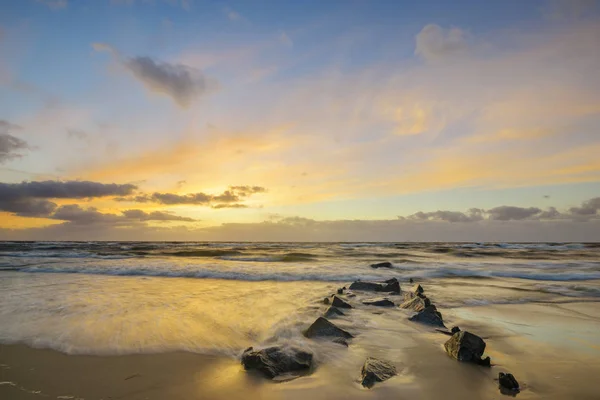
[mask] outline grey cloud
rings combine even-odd
[[[111,196],[111,195],[122,196],[131,194],[138,187],[132,184],[105,184],[97,182],[87,181],[52,181],[36,181],[16,183],[0,183],[0,199],[10,200],[11,199],[36,198],[66,198],[75,199]]]
[[[460,222],[472,222],[479,221],[483,219],[483,210],[477,209],[470,209],[468,213],[459,212],[455,211],[444,211],[440,210],[433,212],[418,212],[407,217],[407,219],[425,221],[431,221]]]
[[[180,106],[184,108],[188,107],[197,98],[209,90],[209,82],[202,72],[196,69],[180,64],[171,64],[164,62],[158,62],[149,57],[136,57],[127,60],[124,64],[141,83],[149,90],[158,93],[169,96]]]
[[[123,56],[113,47],[105,43],[93,43],[92,46],[94,50],[99,52],[103,51],[108,52],[114,57],[114,59],[126,69],[150,91],[170,97],[178,105],[183,108],[189,107],[196,99],[218,87],[217,81],[204,75],[201,70],[182,64],[173,64],[166,62],[161,62],[147,56],[141,56],[129,58]]]
[[[22,157],[22,151],[31,149],[27,142],[10,134],[11,131],[20,129],[19,125],[12,124],[4,120],[0,120],[0,164],[16,158]]]
[[[499,206],[486,211],[490,214],[489,218],[493,220],[505,221],[514,220],[521,220],[529,218],[534,216],[542,212],[542,210],[536,207],[532,207],[526,208],[511,206]]]
[[[428,61],[434,61],[464,53],[468,47],[467,44],[465,32],[458,28],[444,29],[438,25],[434,24],[428,24],[416,36],[416,43],[415,54]]]
[[[56,209],[57,205],[53,202],[43,199],[33,199],[29,198],[21,199],[5,199],[0,196],[0,211],[12,213],[19,216],[28,217],[45,217],[51,214]]]
[[[114,200],[121,201],[128,201],[146,203],[155,203],[167,205],[186,204],[195,205],[212,206],[215,208],[225,208],[226,204],[237,203],[254,194],[266,192],[265,187],[255,186],[232,186],[221,194],[214,195],[201,192],[181,195],[173,193],[162,193],[156,192],[149,194],[142,194],[130,197],[119,197]],[[241,208],[241,205],[233,206],[234,207]]]
[[[152,212],[148,213],[138,209],[132,209],[121,212],[125,217],[131,219],[136,219],[142,221],[171,221],[194,222],[198,220],[188,217],[184,217],[165,212],[157,211]]]
[[[96,182],[84,181],[31,181],[33,182],[10,183],[0,183],[0,211],[9,212],[19,216],[36,217],[40,217],[49,216],[56,209],[57,205],[48,199],[77,199],[118,195],[126,195],[131,193],[138,188],[134,185],[128,184],[104,184]]]
[[[214,209],[233,208],[248,208],[248,206],[244,204],[236,203],[231,204],[224,203],[220,204],[213,205],[210,207]]]
[[[73,224],[96,225],[129,226],[151,221],[169,221],[192,222],[198,221],[192,218],[179,216],[170,213],[158,211],[150,212],[149,213],[138,209],[124,210],[121,215],[99,212],[95,207],[83,208],[76,204],[60,206],[50,218],[65,221]]]
[[[573,207],[569,210],[573,215],[582,216],[592,216],[597,214],[598,210],[600,210],[600,197],[596,197],[582,203],[581,207]]]

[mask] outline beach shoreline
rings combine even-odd
[[[523,399],[598,399],[598,392],[594,378],[600,372],[599,347],[583,338],[599,326],[600,314],[594,303],[583,303],[498,305],[456,308],[445,313],[449,320],[484,338],[488,345],[486,353],[492,357],[492,368],[484,368],[453,361],[444,353],[443,344],[448,337],[436,332],[430,327],[408,322],[404,318],[397,321],[404,329],[396,339],[404,347],[394,346],[386,352],[366,342],[378,337],[377,329],[386,330],[387,326],[369,327],[371,337],[359,338],[347,349],[335,349],[338,358],[318,361],[316,369],[311,375],[283,383],[273,383],[252,372],[244,371],[237,357],[177,352],[112,356],[67,355],[53,350],[32,348],[22,344],[0,345],[0,398],[17,400],[50,398],[63,399],[177,399],[207,398],[211,399],[260,398],[268,399],[297,398],[388,398],[393,395],[399,398],[492,399],[501,398],[495,379],[499,371],[511,372],[522,382],[523,390],[517,396]],[[383,353],[400,367],[399,376],[378,385],[370,391],[361,388],[357,381],[360,373],[360,362],[366,354]],[[573,329],[565,331],[565,323]],[[556,330],[545,328],[553,324]],[[540,329],[529,331],[532,326]]]

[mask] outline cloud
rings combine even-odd
[[[103,213],[94,208],[83,208],[78,205],[66,205],[58,208],[52,218],[65,223],[41,228],[19,229],[0,229],[0,239],[23,240],[214,240],[241,241],[450,241],[550,241],[554,242],[575,241],[587,241],[600,234],[600,214],[587,214],[583,219],[569,211],[561,213],[551,206],[546,212],[534,207],[527,208],[504,206],[496,207],[489,210],[473,209],[463,212],[441,210],[433,212],[419,212],[405,217],[375,220],[317,220],[305,217],[273,215],[262,222],[248,223],[229,223],[208,227],[160,227],[148,225],[148,221],[195,222],[190,218],[177,216],[170,213],[127,210],[119,214]],[[592,207],[597,211],[600,197],[583,202],[581,208]]]
[[[111,196],[122,196],[131,194],[138,187],[130,184],[108,184],[86,181],[31,181],[33,182],[9,183],[0,183],[0,210],[20,216],[31,217],[39,217],[48,216],[56,209],[57,204],[48,199],[81,199]]]
[[[184,217],[175,215],[167,212],[155,211],[148,213],[138,209],[131,209],[129,210],[122,211],[122,213],[126,218],[130,219],[134,219],[142,221],[171,221],[194,222],[198,220],[188,217]]]
[[[473,208],[466,213],[455,211],[443,211],[439,210],[434,212],[418,212],[405,218],[412,220],[429,221],[459,222],[468,222],[481,221],[484,217],[484,210]]]
[[[521,220],[529,218],[533,216],[542,212],[542,210],[536,207],[532,207],[526,208],[511,206],[502,206],[487,210],[490,215],[490,219],[502,221]]]
[[[12,130],[20,129],[20,127],[4,120],[0,120],[0,164],[13,159],[22,157],[21,151],[31,149],[27,142],[10,134]]]
[[[0,211],[8,212],[18,216],[27,217],[45,217],[51,214],[57,207],[56,203],[43,199],[22,198],[18,199],[5,199],[0,193]]]
[[[79,199],[96,197],[115,196],[122,196],[131,194],[137,187],[132,184],[117,184],[113,183],[109,184],[87,181],[30,181],[32,182],[10,183],[0,183],[0,198],[5,199],[36,198],[48,198]]]
[[[428,61],[435,61],[465,53],[467,46],[466,33],[462,30],[458,28],[445,29],[435,24],[428,24],[416,36],[416,43],[415,54]]]
[[[580,207],[576,207],[570,208],[571,214],[579,216],[593,216],[597,214],[600,209],[600,197],[597,197],[584,202]]]
[[[184,108],[188,107],[196,98],[208,91],[209,85],[206,77],[198,70],[179,64],[176,65],[163,62],[158,62],[149,57],[136,57],[129,60],[124,64],[143,85],[151,91],[169,96],[180,106]]]
[[[50,8],[55,10],[57,9],[66,8],[68,5],[68,0],[37,0],[38,3],[40,3],[44,4]]]
[[[180,205],[185,204],[190,205],[211,206],[214,208],[245,208],[248,206],[241,204],[234,204],[254,194],[267,192],[266,188],[258,186],[232,186],[221,194],[207,194],[202,192],[185,194],[165,193],[156,192],[149,194],[141,194],[129,197],[119,197],[115,199],[118,201],[126,201],[144,203],[156,203],[166,205]]]
[[[122,226],[127,226],[141,222],[154,221],[169,221],[194,222],[198,220],[191,218],[174,215],[166,212],[156,211],[149,213],[138,209],[134,209],[122,211],[121,215],[108,213],[103,213],[92,207],[84,208],[76,204],[64,205],[59,207],[50,218],[69,222],[74,224],[97,225],[101,224],[105,225]]]
[[[109,45],[104,43],[93,43],[92,46],[95,51],[103,51],[111,53],[115,59],[139,81],[148,91],[170,97],[178,105],[183,108],[187,108],[196,100],[203,95],[215,89],[218,85],[216,80],[207,77],[198,69],[182,64],[174,64],[159,61],[147,56],[141,56],[129,58],[121,56],[116,49]]]

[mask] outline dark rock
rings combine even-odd
[[[409,290],[413,293],[418,294],[416,295],[424,293],[424,290],[421,285],[417,284],[416,284]]]
[[[383,262],[379,263],[373,264],[372,263],[371,268],[393,268],[393,267],[392,263],[388,262]]]
[[[430,305],[417,314],[416,314],[408,319],[411,321],[419,322],[436,326],[445,327],[442,317],[441,313],[437,311],[436,307],[434,305]]]
[[[335,306],[330,306],[325,312],[323,315],[325,318],[333,318],[337,316],[344,316],[345,314]]]
[[[506,389],[513,391],[518,391],[519,389],[519,384],[512,374],[508,373],[504,373],[500,372],[499,375],[499,382],[500,386]]]
[[[409,280],[409,283],[414,283],[414,281],[411,277]]]
[[[336,338],[331,341],[334,343],[336,343],[342,345],[346,347],[349,347],[349,345],[346,339],[339,337],[341,338]]]
[[[453,334],[461,331],[459,327],[457,326],[455,326],[451,328],[452,335]]]
[[[337,291],[337,294],[342,295],[344,291],[344,290],[343,288],[339,288]]]
[[[384,282],[373,282],[359,281],[353,282],[350,286],[350,290],[372,291],[381,292],[389,292],[400,293],[400,287],[399,283],[397,279],[394,278]]]
[[[338,327],[326,319],[327,318],[320,317],[304,332],[304,336],[309,338],[324,337],[339,337],[347,339],[354,337],[350,333]]]
[[[459,331],[452,336],[444,345],[446,351],[449,356],[459,361],[479,363],[481,362],[481,358],[485,350],[486,345],[484,341],[479,337],[466,331]]]
[[[478,362],[478,365],[486,367],[491,367],[491,360],[489,356],[484,359],[480,359]]]
[[[326,297],[325,299],[324,297],[323,303],[327,305],[330,304],[330,299]]]
[[[377,298],[375,299],[370,299],[362,301],[362,303],[366,305],[381,306],[394,306],[393,302],[386,298]]]
[[[259,350],[255,350],[251,347],[245,350],[241,358],[241,362],[246,370],[254,369],[260,371],[268,378],[272,379],[282,374],[297,372],[305,372],[311,368],[313,356],[312,353],[304,351],[294,347],[285,347],[275,346]]]
[[[336,307],[343,308],[353,308],[351,305],[340,298],[336,296],[333,297],[332,305]]]
[[[430,306],[431,304],[429,299],[425,297],[414,296],[411,300],[406,300],[402,303],[401,303],[399,307],[404,309],[408,309],[412,310],[416,312],[420,312],[424,310],[425,308]]]
[[[343,290],[346,290],[347,288],[345,286],[341,289]]]
[[[371,388],[376,382],[382,382],[396,375],[397,374],[395,366],[390,362],[369,357],[365,362],[363,366],[361,371],[362,379],[362,385],[367,388]]]
[[[453,335],[450,331],[443,329],[436,328],[435,331],[442,333],[446,335],[451,336]]]

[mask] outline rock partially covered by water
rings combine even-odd
[[[371,291],[382,292],[387,292],[400,293],[400,286],[398,280],[393,278],[384,282],[377,282],[359,281],[353,282],[350,286],[351,290]]]
[[[461,331],[459,327],[457,326],[455,326],[451,328],[452,335],[453,334]]]
[[[418,322],[436,326],[445,327],[441,313],[437,311],[435,305],[429,305],[417,314],[409,318],[410,321]]]
[[[351,305],[337,296],[333,296],[332,306],[338,307],[341,308],[353,308]]]
[[[393,267],[392,263],[388,262],[380,262],[382,263],[371,264],[371,268],[393,268]]]
[[[307,338],[328,337],[340,337],[346,339],[352,338],[354,336],[346,331],[338,327],[334,324],[329,321],[326,318],[320,317],[303,333]]]
[[[330,304],[330,299],[326,297],[325,299],[324,297],[323,303],[326,305]]]
[[[251,347],[245,350],[241,358],[241,362],[246,370],[254,369],[259,371],[264,374],[267,378],[272,379],[283,374],[288,374],[296,372],[305,372],[311,368],[313,357],[312,353],[304,351],[294,347],[285,347],[275,346],[259,350],[255,350]]]
[[[337,316],[344,316],[345,314],[335,306],[330,306],[325,312],[323,315],[325,318],[333,318]]]
[[[386,298],[377,298],[373,299],[369,299],[361,302],[366,305],[379,306],[394,306],[394,303],[390,300]]]
[[[390,362],[369,357],[365,362],[363,366],[361,371],[362,379],[362,385],[367,388],[371,388],[376,382],[382,382],[396,375],[397,374],[395,366]]]
[[[412,310],[416,312],[420,312],[431,305],[431,303],[429,299],[425,297],[414,296],[413,298],[405,301],[399,305],[400,308]]]
[[[512,374],[508,373],[504,373],[500,372],[499,375],[499,383],[502,389],[503,388],[512,391],[519,391],[519,384],[518,382]]]
[[[449,356],[459,361],[468,362],[480,363],[482,362],[481,358],[485,350],[486,344],[481,338],[466,331],[459,331],[452,336],[444,345],[446,351]]]
[[[424,292],[424,290],[420,284],[415,284],[412,288],[411,286],[410,292],[417,294],[417,295],[425,293]]]

